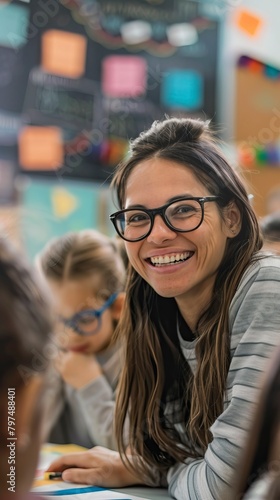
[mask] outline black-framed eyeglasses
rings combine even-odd
[[[104,311],[108,309],[113,303],[116,299],[119,293],[113,293],[107,300],[100,309],[91,309],[83,310],[75,314],[70,318],[66,319],[61,317],[59,318],[65,326],[69,327],[79,334],[85,336],[95,334],[100,330],[101,326],[101,318]]]
[[[110,215],[110,219],[120,237],[125,240],[131,242],[139,241],[147,237],[151,232],[153,228],[155,216],[160,215],[169,229],[178,232],[190,232],[195,230],[202,224],[204,216],[204,204],[207,202],[213,202],[218,200],[220,196],[209,196],[207,197],[182,197],[155,209],[131,208],[118,211]]]

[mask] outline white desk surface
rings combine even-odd
[[[114,491],[120,492],[128,495],[132,495],[151,500],[166,500],[172,498],[168,495],[168,491],[167,489],[157,488],[153,488],[140,486],[138,487],[130,487],[119,489],[114,489]]]

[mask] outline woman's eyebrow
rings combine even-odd
[[[193,198],[193,195],[189,193],[186,193],[182,194],[176,195],[168,199],[163,205],[165,205],[174,201],[186,198]],[[130,209],[135,208],[144,209],[148,208],[146,206],[138,203],[139,204],[132,204],[127,206],[126,209]],[[202,195],[201,197],[203,197]]]
[[[193,194],[189,193],[183,193],[185,194],[177,195],[173,197],[168,200],[167,199],[167,203],[172,203],[174,201],[186,198],[193,198]]]

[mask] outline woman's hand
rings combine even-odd
[[[60,352],[55,362],[55,366],[65,383],[67,383],[76,389],[79,389],[83,387],[93,381],[101,375],[102,375],[102,371],[100,366],[93,354],[89,355],[82,353],[78,353],[70,351],[66,352]]]
[[[121,460],[119,453],[99,446],[97,446],[87,451],[64,455],[56,460],[49,466],[48,471],[63,472],[62,479],[69,482],[93,485],[103,487],[113,487],[118,488],[138,484],[145,484],[140,478],[130,472],[124,465]]]

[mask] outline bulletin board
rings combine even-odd
[[[247,56],[241,56],[237,62],[235,78],[236,87],[235,98],[235,137],[238,154],[239,165],[243,168],[242,175],[246,182],[249,192],[254,196],[252,203],[258,216],[265,216],[269,211],[269,198],[275,189],[279,190],[280,198],[280,69],[266,63]]]
[[[22,110],[28,77],[29,69],[36,62],[25,51],[27,44],[28,30],[31,8],[30,4],[17,1],[12,2],[0,2],[0,205],[4,206],[14,203],[16,195],[14,180],[18,172],[17,138],[22,124]],[[5,216],[5,208],[3,212]],[[2,211],[0,217],[2,217]]]
[[[235,77],[235,141],[245,141],[250,144],[257,144],[268,145],[276,142],[280,140],[280,69],[260,61],[247,56],[241,56],[237,62]]]
[[[7,114],[14,118],[13,127],[12,154],[16,159],[19,172],[54,178],[59,181],[69,179],[109,181],[116,163],[127,154],[129,142],[156,119],[161,119],[165,116],[190,116],[215,119],[216,110],[217,50],[219,30],[219,21],[202,17],[198,2],[174,0],[163,0],[156,6],[144,0],[125,1],[103,0],[88,1],[84,0],[49,0],[43,3],[32,0],[27,4],[14,0],[1,11],[0,30],[0,56],[5,62],[7,85],[0,94],[0,123],[3,117],[2,146],[8,137]],[[152,30],[152,37],[149,41],[127,45],[119,35],[121,25],[136,18],[148,22]],[[193,26],[197,34],[195,43],[179,47],[171,46],[166,37],[168,25],[186,21]],[[6,35],[6,43],[1,29],[13,18],[13,25]],[[0,73],[4,71],[0,63]]]

